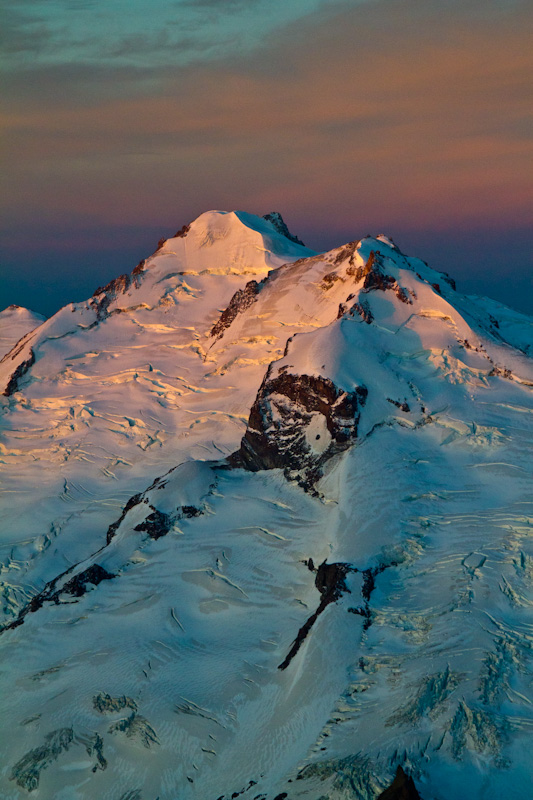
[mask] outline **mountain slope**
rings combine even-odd
[[[251,279],[262,281],[270,269],[313,252],[284,235],[279,216],[272,215],[275,222],[241,213],[209,212],[179,231],[176,237],[160,242],[157,253],[136,267],[131,276],[121,276],[84,303],[70,304],[22,339],[0,364],[1,416],[0,462],[5,465],[0,507],[5,535],[10,544],[7,559],[15,545],[17,564],[2,587],[3,611],[12,617],[28,596],[29,586],[38,587],[53,576],[42,554],[62,539],[57,555],[67,563],[81,560],[91,549],[95,528],[105,530],[132,493],[183,458],[220,456],[232,451],[240,441],[253,398],[266,364],[276,355],[261,354],[257,368],[257,385],[235,382],[225,369],[218,374],[212,360],[205,362],[210,330],[234,293]],[[28,490],[32,497],[31,507],[27,504]]]
[[[0,360],[6,355],[22,337],[43,323],[45,318],[41,315],[22,307],[13,305],[0,312]]]
[[[6,797],[57,796],[214,800],[234,797],[374,800],[391,783],[400,766],[413,778],[423,799],[526,797],[533,773],[529,756],[532,582],[533,578],[531,471],[533,373],[525,318],[457,293],[453,281],[401,253],[390,239],[369,237],[324,254],[303,255],[228,288],[220,312],[207,303],[189,311],[202,354],[194,373],[195,394],[218,387],[210,402],[218,423],[203,424],[176,447],[188,410],[186,393],[173,400],[170,378],[157,394],[176,418],[157,450],[149,461],[135,460],[120,484],[131,491],[121,503],[85,498],[54,499],[45,484],[42,503],[27,516],[44,525],[57,515],[58,503],[72,503],[71,516],[48,544],[11,540],[2,576],[12,583],[0,645],[4,651],[3,716],[20,735],[6,737],[2,790]],[[50,425],[56,411],[34,406],[41,386],[59,384],[78,404],[77,383],[66,390],[65,365],[73,356],[55,351],[54,340],[40,338],[41,355],[6,402],[4,416],[15,440],[15,419],[31,410]],[[159,350],[145,324],[142,333],[119,346],[129,368],[141,346]],[[151,402],[150,390],[136,396],[136,381],[123,382],[119,399],[101,389],[102,402]],[[89,460],[81,482],[102,493],[108,479]],[[196,363],[186,347],[178,349],[180,371]],[[21,446],[19,481],[34,476]],[[111,428],[86,427],[101,447]],[[60,477],[77,462],[66,458],[56,468]],[[72,444],[84,429],[75,426],[64,434]],[[106,330],[109,317],[81,335]],[[114,322],[106,346],[119,334]],[[48,358],[48,372],[33,371]],[[108,385],[97,370],[91,380]],[[209,306],[201,322],[193,316]]]

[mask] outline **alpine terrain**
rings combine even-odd
[[[523,800],[532,786],[533,538],[533,320],[486,298],[461,295],[451,278],[406,255],[384,234],[316,254],[290,233],[280,215],[212,211],[161,242],[153,255],[82,302],[67,305],[46,321],[14,306],[0,314],[1,536],[0,797],[6,800],[378,800]]]

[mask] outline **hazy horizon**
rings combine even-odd
[[[88,0],[9,0],[5,8],[3,33],[4,103],[4,184],[0,260],[0,305],[22,304],[50,314],[67,301],[85,299],[98,285],[131,268],[154,250],[156,241],[210,208],[243,209],[260,215],[278,208],[294,231],[318,250],[370,233],[389,232],[404,250],[454,274],[462,291],[483,293],[523,311],[532,311],[531,215],[532,201],[531,95],[533,6],[523,0],[426,0],[296,0],[290,4],[275,0],[267,6],[253,0],[158,0],[154,3]]]

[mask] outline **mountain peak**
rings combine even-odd
[[[19,305],[12,304],[0,312],[0,359],[11,350],[11,349],[21,338],[41,324],[45,319],[45,317]]]
[[[303,241],[290,232],[282,216],[279,212],[273,212],[263,215],[263,219],[272,223],[277,232],[281,234],[293,242],[305,246]]]
[[[158,797],[162,800],[244,797],[339,800],[346,797],[416,800],[418,781],[423,796],[493,800],[530,795],[528,735],[533,589],[530,483],[533,425],[533,321],[485,300],[463,297],[443,275],[402,252],[383,233],[316,254],[286,236],[281,216],[209,211],[161,243],[130,275],[120,276],[86,302],[71,304],[22,338],[0,364],[2,437],[0,639],[5,728],[0,796],[13,797],[37,789],[40,797]],[[1,319],[24,316],[24,310],[6,309]]]
[[[188,272],[201,268],[202,273],[231,274],[264,274],[286,262],[316,254],[304,245],[298,238],[292,235],[279,214],[261,217],[241,211],[230,211],[213,210],[204,213],[183,228],[173,237],[161,240],[154,256],[175,255],[185,262],[184,268]]]

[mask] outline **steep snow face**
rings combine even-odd
[[[43,316],[25,308],[16,305],[12,305],[0,312],[0,360],[8,353],[21,338],[41,324],[46,319]]]
[[[264,272],[231,274],[211,261],[187,263],[194,296],[177,294],[181,313],[168,317],[150,294],[151,310],[120,311],[129,293],[153,292],[166,267],[151,281],[151,263],[124,280],[73,312],[87,314],[87,327],[57,339],[40,338],[34,359],[4,406],[6,494],[13,509],[6,517],[2,571],[4,602],[2,697],[6,732],[0,790],[6,798],[64,796],[204,800],[235,797],[375,800],[401,767],[413,777],[423,799],[526,797],[533,776],[528,748],[533,582],[531,455],[533,440],[533,372],[524,318],[457,294],[451,280],[401,253],[389,238],[380,235],[319,255],[286,250],[286,262]],[[283,259],[282,247],[299,248],[268,221],[213,212],[209,224],[231,232],[200,247],[216,247],[246,222],[237,240],[271,237],[278,250],[263,260]],[[76,336],[91,341],[92,359],[67,349]],[[172,332],[150,328],[147,319],[174,319]],[[158,419],[158,438],[148,445],[139,434],[152,435],[150,415]],[[192,228],[161,248],[183,248]],[[179,340],[185,320],[198,338]],[[47,459],[38,439],[55,445]],[[30,480],[36,501],[27,507]],[[112,380],[129,369],[136,377]]]
[[[241,212],[208,212],[159,245],[157,252],[127,275],[117,278],[87,301],[67,306],[19,341],[0,366],[2,428],[0,455],[5,471],[0,509],[8,541],[17,543],[22,570],[13,570],[2,588],[2,609],[13,614],[27,595],[26,581],[40,583],[34,572],[42,552],[54,543],[58,534],[70,542],[68,558],[78,561],[90,550],[95,525],[105,529],[133,492],[184,458],[218,457],[234,450],[243,434],[250,407],[269,356],[263,353],[257,360],[257,383],[236,382],[205,355],[211,329],[234,294],[250,280],[262,281],[270,269],[314,253],[283,235],[270,221]],[[26,500],[31,486],[32,506]]]

